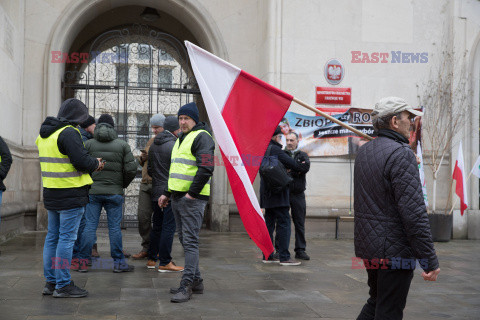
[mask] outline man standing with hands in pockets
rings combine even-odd
[[[172,152],[168,183],[168,188],[158,200],[159,207],[166,207],[170,196],[172,200],[171,204],[176,223],[180,241],[184,247],[185,257],[185,265],[180,287],[171,289],[172,297],[170,302],[187,302],[191,297],[192,293],[203,293],[204,287],[199,268],[199,252],[198,245],[199,233],[203,220],[204,210],[210,195],[210,183],[214,168],[213,161],[205,161],[205,159],[213,159],[215,145],[208,127],[205,123],[199,121],[199,114],[196,104],[192,102],[181,107],[178,112],[178,116],[181,132],[173,148]]]

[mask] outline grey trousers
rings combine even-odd
[[[201,276],[199,268],[199,233],[202,225],[204,212],[207,202],[206,200],[194,199],[189,199],[185,197],[174,199],[172,199],[172,208],[176,223],[179,239],[184,249],[185,259],[184,271],[182,276],[182,280],[186,280],[191,282],[195,279],[201,279]]]
[[[142,238],[142,251],[147,252],[149,248],[150,242],[150,234],[152,227],[152,216],[153,212],[151,194],[152,184],[141,183],[140,186],[137,215],[138,217],[138,225],[139,233]]]

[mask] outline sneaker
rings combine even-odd
[[[138,253],[131,256],[132,258],[137,260],[144,259],[148,257],[148,253],[144,251],[142,251]]]
[[[193,280],[192,289],[192,293],[195,294],[203,294],[204,290],[203,279],[195,279]],[[171,288],[170,291],[171,294],[175,294],[178,293],[180,288]]]
[[[310,258],[306,252],[304,251],[298,251],[300,252],[296,252],[295,257],[296,259],[305,260],[310,260]]]
[[[113,272],[116,273],[129,272],[133,272],[135,268],[133,265],[129,265],[125,263],[120,263],[118,264],[114,264],[114,267]]]
[[[156,261],[154,260],[148,260],[147,264],[146,265],[148,269],[155,269],[156,265]]]
[[[273,258],[277,260],[281,259],[280,258],[279,254],[280,253],[276,252],[273,254]]]
[[[44,295],[52,295],[55,289],[55,283],[47,282],[46,283],[42,293]]]
[[[263,258],[262,262],[267,264],[270,263],[278,263],[280,262],[278,258],[274,258],[274,257],[273,253],[268,259]]]
[[[289,260],[283,261],[280,262],[280,265],[285,266],[297,266],[301,264],[301,262],[299,261],[294,260],[290,259]]]
[[[95,243],[92,248],[91,256],[95,258],[99,258],[100,256],[97,250],[97,244]]]
[[[186,302],[191,299],[192,293],[192,284],[191,282],[186,280],[182,280],[179,288],[177,292],[172,296],[171,301],[171,302],[175,303],[179,303]]]
[[[167,264],[168,265],[163,266],[159,266],[158,268],[158,272],[163,272],[161,273],[170,272],[182,272],[184,269],[184,267],[178,266],[177,267],[173,261],[172,261]]]
[[[53,297],[58,298],[78,298],[85,297],[88,295],[88,291],[75,286],[73,281],[71,281],[69,285],[66,286],[59,289],[54,290],[53,295]]]

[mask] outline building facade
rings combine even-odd
[[[174,114],[183,103],[201,100],[182,48],[183,41],[188,40],[311,105],[315,105],[315,86],[329,86],[324,75],[324,64],[333,57],[341,61],[345,69],[344,79],[338,86],[352,88],[351,107],[370,108],[383,96],[403,96],[411,105],[419,106],[418,96],[422,86],[442,64],[442,50],[449,49],[459,58],[454,60],[465,68],[452,69],[455,79],[467,78],[468,120],[456,136],[438,175],[437,192],[437,209],[451,205],[451,174],[455,162],[457,141],[463,140],[466,168],[471,168],[479,153],[480,2],[473,0],[419,0],[405,1],[383,0],[42,0],[0,0],[0,134],[10,146],[15,161],[5,183],[8,189],[3,197],[0,237],[5,237],[25,229],[40,229],[45,227],[45,215],[41,203],[40,167],[34,142],[41,123],[46,116],[56,115],[62,100],[73,96],[84,100],[95,117],[104,112],[113,114],[121,136],[129,142],[134,152],[139,153],[148,135],[148,117],[155,112]],[[312,159],[312,168],[307,177],[307,204],[309,216],[332,216],[348,213],[351,207],[351,157],[320,157]],[[216,167],[207,224],[214,230],[228,231],[230,213],[236,209],[224,168]],[[468,192],[471,212],[464,217],[454,216],[454,237],[468,238],[468,225],[478,224],[479,192],[478,178],[468,180]],[[427,167],[426,174],[428,194],[432,194],[432,176]],[[292,105],[290,111],[306,114],[310,113],[297,105]],[[135,210],[127,202],[126,213],[133,214]],[[205,110],[201,110],[201,120],[208,121]],[[90,59],[82,60],[82,53],[90,53]],[[93,53],[106,60],[91,59]],[[427,147],[424,157],[428,164],[429,156]],[[133,196],[137,190],[133,187],[128,194]],[[478,227],[469,233],[478,236]]]

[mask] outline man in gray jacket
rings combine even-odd
[[[361,147],[355,160],[354,181],[354,207],[355,211],[354,234],[355,253],[358,258],[351,267],[362,268],[361,261],[367,270],[370,296],[357,319],[402,319],[408,293],[417,258],[423,271],[422,275],[425,281],[435,281],[440,271],[438,261],[433,244],[415,155],[408,143],[409,133],[414,118],[424,114],[415,110],[402,99],[394,97],[380,99],[371,115],[373,125],[379,136]]]
[[[147,269],[155,269],[157,258],[161,261],[158,268],[158,272],[182,272],[184,268],[176,265],[172,260],[171,254],[174,235],[176,227],[175,219],[172,210],[170,200],[165,208],[158,207],[158,200],[161,196],[167,187],[169,173],[171,161],[171,153],[180,130],[177,117],[173,116],[169,116],[165,118],[164,127],[164,131],[157,134],[148,152],[148,173],[152,178],[152,205],[154,212],[152,218],[152,230],[150,234],[150,245],[148,253]]]

